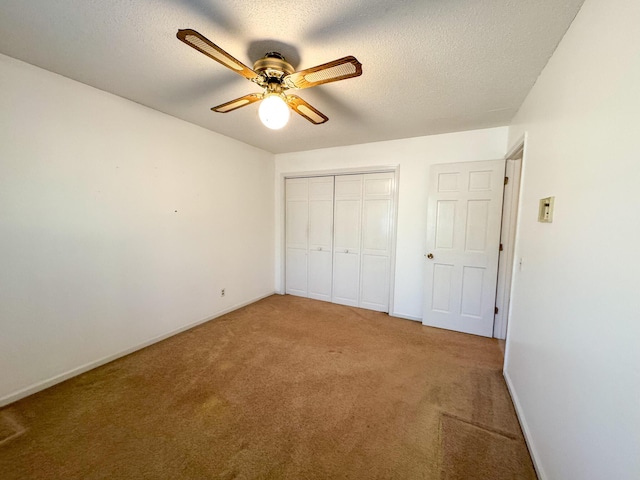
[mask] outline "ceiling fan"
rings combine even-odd
[[[290,89],[302,89],[362,75],[362,65],[354,56],[348,56],[317,66],[296,72],[279,52],[270,52],[254,63],[253,69],[248,67],[199,33],[191,29],[185,29],[177,31],[177,38],[188,45],[263,88],[263,93],[252,93],[211,108],[215,112],[226,113],[262,100],[258,114],[263,124],[272,129],[282,128],[288,122],[290,109],[294,111],[315,125],[327,122],[329,118],[298,96],[285,93]]]

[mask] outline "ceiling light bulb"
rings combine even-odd
[[[289,107],[280,95],[276,94],[271,94],[262,100],[259,110],[259,115],[260,119],[265,126],[271,129],[277,130],[285,126],[288,122],[290,115]]]

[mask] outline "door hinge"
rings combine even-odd
[[[499,251],[502,252],[503,250],[503,245],[501,242],[499,246]]]
[[[495,307],[495,314],[498,314],[499,310],[498,307]]]
[[[509,177],[504,177],[504,185],[508,185],[509,179]]]

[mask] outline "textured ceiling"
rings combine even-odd
[[[270,1],[240,0],[0,0],[0,52],[272,152],[279,153],[505,125],[516,112],[584,0],[326,0]],[[299,70],[352,54],[363,64],[363,76],[295,92],[329,117],[328,123],[316,127],[296,114],[282,131],[272,131],[260,125],[257,103],[226,114],[212,113],[210,107],[261,89],[176,39],[176,31],[185,28],[195,29],[249,66],[268,51],[279,51]]]

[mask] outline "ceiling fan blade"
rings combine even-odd
[[[230,101],[214,107],[210,110],[220,113],[226,113],[237,109],[255,102],[262,100],[264,94],[257,93],[249,94]]]
[[[284,77],[283,82],[287,87],[301,89],[358,76],[362,75],[362,65],[354,56],[348,56],[343,58],[314,67],[290,74]]]
[[[228,68],[250,80],[256,79],[260,76],[254,71],[235,58],[202,35],[194,30],[190,29],[184,29],[177,32],[177,38],[186,44],[197,50]]]
[[[315,125],[324,123],[328,121],[328,117],[323,114],[300,97],[293,95],[287,95],[287,101],[289,105],[294,111],[302,116]]]

